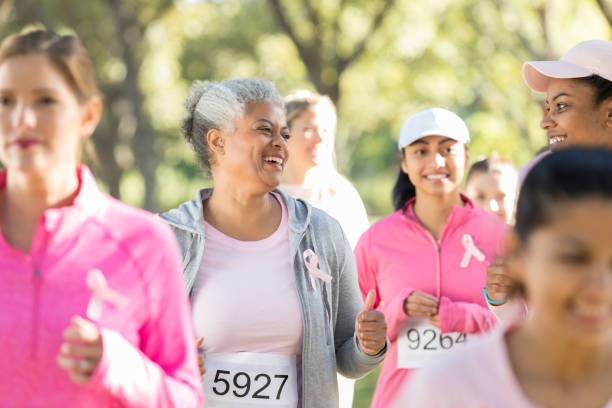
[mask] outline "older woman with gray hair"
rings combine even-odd
[[[356,378],[365,375],[382,361],[387,350],[385,321],[382,314],[372,310],[373,292],[363,304],[357,283],[355,264],[350,246],[338,222],[307,203],[276,190],[289,155],[287,140],[290,136],[281,99],[273,84],[261,79],[238,79],[222,82],[196,82],[187,101],[181,130],[187,142],[192,146],[202,165],[212,176],[213,188],[199,191],[197,198],[161,215],[173,229],[182,252],[184,275],[192,306],[196,335],[205,337],[202,347],[206,354],[206,373],[204,383],[208,407],[270,406],[295,407],[338,407],[336,370],[348,377]]]

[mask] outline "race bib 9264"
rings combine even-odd
[[[397,340],[398,346],[398,359],[397,364],[398,368],[418,368],[422,367],[430,361],[444,353],[465,346],[469,338],[468,334],[462,333],[448,333],[442,334],[438,328],[430,324],[427,318],[422,318],[409,318],[400,329]]]

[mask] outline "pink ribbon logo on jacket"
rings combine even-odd
[[[93,269],[88,272],[86,280],[87,286],[93,291],[86,311],[86,315],[91,321],[96,321],[100,318],[102,311],[102,306],[104,301],[111,303],[120,308],[124,307],[130,302],[127,298],[110,288],[107,283],[105,277],[101,271],[97,269]]]
[[[476,259],[481,262],[485,260],[485,256],[475,244],[470,234],[464,234],[462,238],[462,244],[465,248],[465,252],[460,265],[461,268],[466,268],[468,265],[473,255]]]
[[[322,271],[318,266],[318,256],[310,249],[304,250],[303,256],[305,265],[309,273],[312,288],[315,290],[315,278],[318,278],[322,280],[327,283],[331,282],[332,276]]]

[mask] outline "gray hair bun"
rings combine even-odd
[[[191,87],[189,96],[186,101],[180,130],[187,143],[191,145],[204,169],[210,169],[211,158],[207,140],[208,131],[212,129],[227,130],[233,129],[234,120],[238,116],[243,114],[249,104],[256,102],[268,102],[277,104],[282,107],[282,100],[274,85],[266,80],[255,78],[235,79],[222,82],[202,81],[195,81]]]
[[[196,110],[196,107],[203,94],[213,87],[216,83],[209,81],[203,81],[195,80],[190,90],[190,93],[185,103],[185,108],[180,127],[180,132],[189,144],[192,144],[193,136],[194,118]]]

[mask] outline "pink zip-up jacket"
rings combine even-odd
[[[392,344],[382,368],[372,403],[373,408],[386,408],[412,369],[397,369],[397,338],[399,330],[408,317],[403,310],[404,301],[413,291],[417,290],[439,297],[440,332],[477,333],[489,330],[496,325],[496,317],[488,308],[483,293],[486,280],[486,268],[503,250],[507,226],[502,219],[477,207],[466,197],[461,196],[465,206],[454,206],[438,243],[420,223],[413,212],[414,198],[408,201],[404,208],[380,220],[362,235],[355,249],[360,288],[364,298],[371,289],[375,289],[377,297],[375,307],[384,313],[388,325],[387,334]],[[486,256],[482,262],[472,256],[466,268],[459,267],[467,249],[463,242],[465,234],[469,234],[474,244]]]
[[[37,226],[29,254],[8,245],[0,233],[0,303],[2,310],[0,320],[0,407],[202,407],[203,397],[189,303],[185,293],[179,256],[174,236],[167,226],[153,215],[130,207],[101,193],[88,169],[82,165],[78,170],[80,190],[72,205],[45,211]],[[105,302],[97,325],[100,329],[103,345],[103,355],[90,381],[84,387],[71,381],[67,372],[59,367],[56,360],[65,330],[75,314],[84,317],[92,292],[86,285],[87,272],[95,267],[103,272],[110,288],[128,298],[129,302],[122,309]],[[6,187],[6,171],[0,174],[0,190]]]

